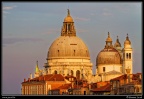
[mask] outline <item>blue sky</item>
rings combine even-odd
[[[63,24],[63,21],[67,14],[67,10],[69,7],[71,15],[74,19],[77,36],[81,38],[85,43],[88,46],[91,58],[91,61],[95,67],[96,61],[96,57],[100,51],[104,48],[108,32],[109,32],[114,44],[118,35],[119,39],[122,46],[122,48],[128,32],[128,34],[132,44],[133,52],[133,67],[134,73],[141,72],[142,68],[142,3],[140,2],[52,2],[2,2],[2,94],[21,94],[21,83],[24,79],[29,77],[30,73],[34,73],[36,62],[38,60],[39,67],[42,69],[44,64],[46,61],[48,49],[53,41],[60,36],[61,28]]]

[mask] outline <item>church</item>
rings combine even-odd
[[[107,37],[105,41],[105,44],[101,51],[100,51],[95,59],[96,59],[96,74],[93,74],[92,69],[94,65],[91,61],[90,57],[90,53],[88,48],[87,46],[81,38],[77,36],[73,18],[70,14],[70,10],[68,8],[67,15],[64,19],[60,35],[59,37],[55,39],[49,48],[47,54],[46,63],[44,63],[43,69],[40,69],[38,65],[38,61],[37,61],[35,69],[34,78],[32,78],[32,74],[30,75],[30,79],[32,79],[44,76],[56,74],[58,74],[60,78],[62,74],[63,77],[71,75],[72,76],[79,80],[83,79],[87,81],[89,83],[101,82],[105,81],[109,81],[114,78],[122,75],[126,74],[125,70],[130,68],[130,74],[134,73],[133,72],[133,51],[130,40],[128,35],[127,33],[126,38],[123,44],[123,48],[120,43],[117,35],[116,41],[114,44],[109,31]],[[47,78],[42,78],[45,79]]]

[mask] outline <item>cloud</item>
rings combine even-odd
[[[1,9],[3,9],[3,14],[9,14],[11,13],[7,11],[10,10],[11,10],[15,8],[16,7],[18,6],[5,6]]]
[[[21,42],[31,42],[42,41],[42,39],[36,38],[3,38],[2,42],[3,41],[2,43],[4,48],[6,45],[13,44]]]
[[[10,14],[10,12],[4,11],[3,10],[3,14]]]
[[[78,29],[80,28],[76,29],[77,34],[78,33],[83,33],[88,31],[84,29]]]
[[[89,21],[91,19],[87,18],[86,18],[74,17],[75,20],[85,21]]]
[[[92,13],[90,15],[92,16],[96,14]]]
[[[51,28],[43,32],[40,33],[44,35],[51,34],[58,34],[56,33],[60,34],[61,32],[61,28],[54,27],[56,28],[52,27]]]
[[[103,12],[102,15],[107,16],[111,16],[113,14],[108,12]]]
[[[10,10],[16,7],[17,6],[5,6],[4,5],[3,10]]]

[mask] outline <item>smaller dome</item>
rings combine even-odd
[[[105,48],[99,52],[97,58],[96,57],[96,62],[97,66],[101,64],[121,64],[121,57],[118,51],[114,48],[107,48],[109,49]]]
[[[131,42],[129,40],[125,40],[124,44],[129,44],[130,46]]]
[[[121,47],[120,43],[116,42],[114,45],[114,47]]]
[[[65,17],[64,22],[73,22],[73,18],[70,16],[70,12],[68,8],[68,10],[67,17]]]
[[[129,39],[128,35],[128,33],[125,41],[124,44],[130,45],[131,43]]]
[[[117,39],[115,45],[114,43],[114,47],[121,47],[121,45],[119,41],[118,37],[117,35]]]

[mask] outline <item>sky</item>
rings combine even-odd
[[[61,28],[63,24],[64,19],[67,14],[67,9],[70,9],[70,13],[74,20],[76,31],[77,36],[81,38],[85,43],[89,49],[91,61],[93,64],[93,72],[96,66],[96,58],[99,52],[103,49],[105,45],[105,41],[107,37],[109,32],[114,44],[118,35],[118,37],[123,49],[123,45],[127,35],[127,32],[131,42],[133,50],[133,73],[142,72],[142,2],[2,2],[2,70],[2,80],[2,85],[1,89],[3,94],[7,94],[7,95],[11,94],[17,95],[21,94],[21,84],[24,80],[25,77],[27,80],[31,73],[34,74],[35,67],[36,65],[36,61],[38,61],[39,68],[42,69],[45,62],[46,64],[47,53],[50,46],[55,39],[59,37],[61,32]]]

